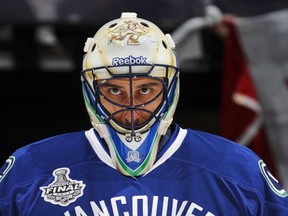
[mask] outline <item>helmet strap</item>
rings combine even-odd
[[[157,134],[164,135],[165,135],[167,131],[173,120],[173,118],[171,118],[167,120],[162,119],[160,122],[157,132],[159,133]]]
[[[102,123],[99,123],[97,124],[93,122],[91,122],[93,126],[98,133],[101,138],[106,138],[110,136],[109,132],[106,125]]]

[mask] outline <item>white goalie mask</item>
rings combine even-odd
[[[172,122],[174,113],[178,102],[179,92],[179,72],[177,59],[174,50],[175,45],[169,34],[164,35],[162,31],[154,24],[149,21],[138,18],[135,13],[122,13],[122,17],[109,22],[100,28],[93,38],[87,38],[84,49],[83,70],[81,74],[82,86],[85,103],[92,124],[101,138],[105,139],[108,146],[113,163],[118,170],[125,175],[134,176],[141,175],[148,171],[155,161],[161,136],[165,134],[169,126]]]

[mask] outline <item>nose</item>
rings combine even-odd
[[[123,118],[125,119],[126,123],[132,124],[130,123],[133,122],[137,124],[138,122],[139,124],[142,116],[141,111],[137,110],[128,110],[124,112],[123,113]]]

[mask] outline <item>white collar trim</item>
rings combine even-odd
[[[162,156],[163,157],[159,158],[151,168],[151,169],[147,171],[144,175],[144,176],[146,175],[156,168],[162,164],[168,159],[178,150],[182,143],[187,133],[187,130],[185,129],[180,128],[178,134],[176,138],[171,145]]]
[[[99,158],[105,163],[109,166],[115,169],[117,169],[116,168],[113,163],[111,157],[110,157],[102,146],[94,133],[94,128],[89,129],[91,130],[85,131],[85,135],[90,143],[93,149]]]
[[[94,129],[92,128],[89,130],[84,132],[93,149],[99,158],[105,163],[109,166],[114,169],[116,169],[109,154],[108,154],[102,146],[94,133]],[[161,158],[158,159],[148,172],[145,173],[144,176],[146,175],[156,168],[162,164],[168,159],[178,150],[182,143],[187,133],[187,130],[185,129],[180,128],[178,134],[176,138],[169,148],[166,151]]]

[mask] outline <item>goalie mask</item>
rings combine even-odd
[[[82,86],[85,103],[92,124],[101,138],[106,140],[114,166],[124,175],[135,176],[141,175],[148,171],[155,161],[161,136],[165,134],[172,121],[178,100],[179,92],[179,83],[177,59],[174,50],[174,43],[168,34],[164,35],[162,31],[154,24],[146,20],[138,18],[135,13],[122,13],[121,18],[109,22],[100,28],[93,38],[87,38],[84,49],[83,70],[81,74]]]

